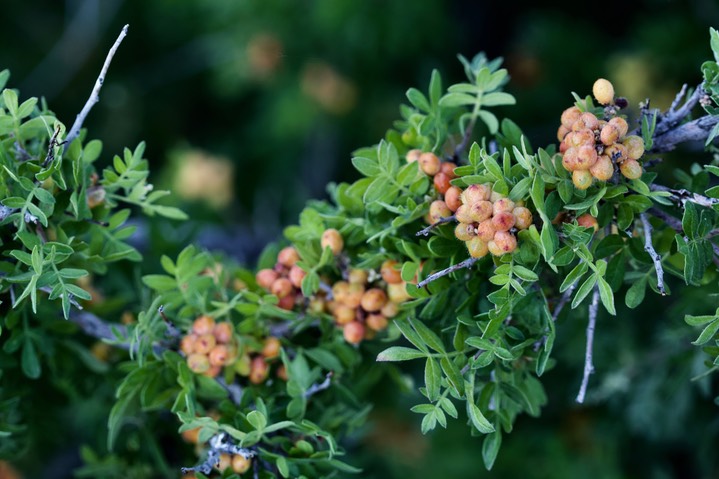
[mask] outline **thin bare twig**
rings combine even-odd
[[[317,393],[330,387],[331,383],[331,380],[333,376],[333,372],[331,371],[326,374],[326,375],[324,380],[320,383],[314,383],[308,388],[304,394],[304,398],[308,398]]]
[[[440,225],[455,221],[457,216],[452,215],[447,217],[441,217],[437,222],[433,223],[426,227],[416,233],[416,236],[428,236],[431,230],[439,226]]]
[[[677,107],[678,109],[679,104],[686,93],[688,88],[688,84],[685,83],[680,90],[673,101],[669,109],[670,112],[676,111]]]
[[[581,384],[580,389],[576,398],[576,402],[582,404],[585,398],[588,385],[589,377],[594,371],[593,360],[593,343],[596,320],[598,312],[599,296],[599,289],[596,284],[594,287],[591,303],[589,307],[589,316],[586,334],[586,343],[585,360],[582,383]]]
[[[417,284],[417,288],[422,288],[434,281],[444,276],[460,269],[466,268],[470,268],[473,264],[479,260],[478,258],[471,257],[459,263],[458,263],[438,272],[432,274]]]
[[[90,96],[81,111],[77,116],[76,119],[66,137],[65,142],[68,146],[78,137],[83,124],[88,114],[95,104],[99,102],[99,93],[104,83],[106,75],[112,60],[117,50],[127,33],[129,25],[125,25],[121,31],[118,37],[108,53],[102,68]]]
[[[565,291],[557,304],[554,309],[552,313],[552,319],[555,323],[564,307],[568,302],[577,286],[579,280],[577,280]]]
[[[652,227],[646,213],[641,213],[640,216],[643,226],[645,242],[644,246],[644,250],[649,254],[653,261],[657,277],[657,288],[662,296],[667,295],[664,286],[664,273],[661,261],[661,256],[657,253],[652,244]]]

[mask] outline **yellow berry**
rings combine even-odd
[[[430,176],[434,176],[440,171],[441,167],[439,158],[435,154],[431,152],[426,152],[421,154],[418,160],[421,170],[426,174]]]
[[[234,455],[232,459],[232,469],[235,473],[239,474],[243,474],[249,470],[252,462],[251,459],[248,459],[241,455]]]
[[[572,179],[573,183],[577,189],[584,190],[588,189],[591,185],[593,181],[592,174],[587,170],[575,170],[572,175]]]
[[[396,267],[398,263],[394,260],[388,259],[382,263],[380,271],[383,280],[390,284],[394,284],[402,282],[401,272]]]
[[[467,249],[471,257],[477,258],[481,258],[487,255],[488,251],[487,243],[476,237],[466,242]]]
[[[638,136],[633,135],[625,137],[622,143],[626,148],[627,152],[628,158],[633,160],[637,160],[642,157],[645,151],[644,143],[642,138]]]
[[[607,181],[613,177],[614,171],[614,165],[611,159],[606,155],[601,155],[598,159],[596,163],[590,168],[590,172],[593,177],[601,181]]]
[[[577,121],[582,112],[576,106],[572,106],[563,111],[561,118],[561,125],[570,130],[575,122]]]
[[[512,212],[516,220],[514,225],[520,230],[528,229],[531,225],[533,220],[531,211],[528,208],[521,206],[515,208]]]
[[[295,248],[291,246],[289,246],[282,249],[278,254],[277,260],[280,264],[289,268],[295,265],[300,259],[299,254]]]
[[[639,179],[642,175],[642,166],[635,160],[632,159],[624,161],[621,165],[620,168],[621,173],[627,178],[632,180]]]
[[[614,99],[614,88],[611,82],[605,79],[601,78],[596,80],[593,86],[593,94],[599,103],[603,105],[607,105],[612,103]]]
[[[343,239],[339,231],[333,228],[331,228],[324,231],[321,238],[321,246],[323,250],[327,247],[331,249],[334,255],[340,254],[343,249],[344,244]]]

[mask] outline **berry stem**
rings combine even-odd
[[[657,287],[661,295],[665,297],[666,293],[664,286],[664,273],[661,261],[661,256],[657,253],[652,244],[652,227],[646,213],[641,213],[640,216],[643,226],[645,242],[644,249],[651,257],[656,271],[657,279]]]
[[[436,222],[424,228],[416,233],[416,236],[428,236],[431,230],[440,225],[455,221],[457,220],[455,215],[450,216],[441,218]]]
[[[593,341],[599,302],[599,289],[596,284],[594,287],[591,303],[589,307],[589,316],[586,334],[586,343],[585,360],[582,383],[575,401],[581,405],[584,401],[590,375],[594,372],[593,359]]]

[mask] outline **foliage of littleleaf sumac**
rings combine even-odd
[[[109,449],[115,447],[128,417],[167,409],[176,415],[182,437],[197,445],[197,466],[184,468],[198,476],[242,474],[251,469],[261,477],[322,477],[359,471],[344,457],[343,440],[363,424],[369,411],[362,379],[368,368],[394,368],[386,362],[422,362],[421,401],[411,409],[420,415],[423,434],[454,420],[463,421],[480,439],[484,466],[492,468],[503,440],[520,414],[539,416],[548,399],[540,378],[552,368],[557,319],[563,310],[588,318],[584,375],[576,401],[583,402],[593,367],[592,339],[597,316],[616,315],[618,301],[633,309],[649,296],[670,294],[665,273],[694,286],[715,280],[719,247],[715,243],[719,187],[709,187],[719,172],[715,159],[681,174],[679,188],[663,187],[652,170],[654,153],[670,150],[683,141],[706,139],[708,148],[719,127],[719,33],[711,29],[711,46],[716,58],[702,65],[704,81],[662,114],[643,105],[638,120],[624,115],[629,100],[616,96],[612,84],[600,78],[589,95],[557,109],[558,143],[534,149],[514,121],[498,118],[491,108],[515,103],[503,89],[509,78],[499,60],[461,58],[467,80],[444,89],[439,72],[432,73],[427,94],[410,88],[400,119],[378,144],[355,151],[352,163],[362,175],[356,182],[329,185],[330,201],[311,201],[279,245],[268,246],[254,272],[190,245],[176,259],[161,257],[162,272],[143,277],[153,303],[129,325],[115,324],[111,336],[100,336],[129,351],[109,418]],[[181,212],[155,202],[166,193],[151,191],[141,147],[127,152],[99,175],[93,166],[101,151],[98,141],[63,143],[64,126],[35,98],[19,104],[16,91],[5,89],[0,106],[2,229],[3,382],[20,374],[4,365],[20,363],[23,375],[37,379],[48,354],[73,339],[72,330],[56,327],[62,315],[80,325],[89,318],[78,309],[91,295],[81,287],[85,274],[107,274],[110,262],[140,260],[139,252],[125,242],[132,233],[124,203],[137,206],[145,213],[183,219]],[[711,315],[686,317],[713,371],[719,367],[719,310]],[[22,423],[4,420],[0,432],[11,439],[18,436]],[[368,354],[365,342],[384,344],[378,358]],[[2,397],[20,411],[22,406],[3,385]],[[689,113],[699,103],[707,114],[693,120]],[[101,462],[88,451],[86,461]]]

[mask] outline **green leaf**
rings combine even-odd
[[[432,331],[421,321],[415,319],[409,318],[409,322],[417,333],[422,339],[422,341],[426,344],[431,348],[440,353],[444,353],[445,349],[443,344],[440,338]]]
[[[430,401],[435,401],[439,398],[442,377],[440,367],[432,357],[428,357],[426,362],[424,375],[426,390],[427,388],[427,396]]]
[[[379,353],[377,357],[376,361],[381,362],[404,361],[425,357],[427,355],[420,351],[410,348],[398,346],[393,346]]]
[[[32,379],[38,379],[41,373],[41,366],[32,340],[27,336],[25,336],[21,359],[21,365],[23,373],[28,377]]]
[[[469,415],[472,423],[477,429],[480,433],[484,434],[488,434],[494,432],[495,430],[494,426],[488,421],[482,413],[479,407],[473,403],[468,403]]]
[[[515,98],[510,94],[503,92],[494,92],[483,95],[481,101],[482,106],[514,105],[516,102]]]
[[[585,281],[579,288],[572,302],[572,309],[575,309],[586,297],[593,289],[597,282],[597,276],[593,274],[588,277]]]
[[[716,334],[719,329],[719,318],[712,322],[707,325],[696,340],[691,344],[697,345],[701,345],[705,344],[711,340]]]
[[[256,430],[260,431],[264,430],[267,423],[266,417],[259,411],[255,410],[250,412],[247,416],[247,420]]]
[[[600,296],[601,301],[607,311],[612,315],[616,315],[614,300],[614,296],[611,287],[604,278],[598,276],[598,280]]]
[[[647,277],[643,277],[637,281],[635,281],[632,285],[627,291],[625,299],[625,303],[629,308],[633,309],[637,307],[644,300],[645,294],[646,289]]]
[[[355,157],[351,160],[353,165],[359,172],[368,177],[373,177],[377,176],[382,172],[377,161],[369,158],[361,157]]]

